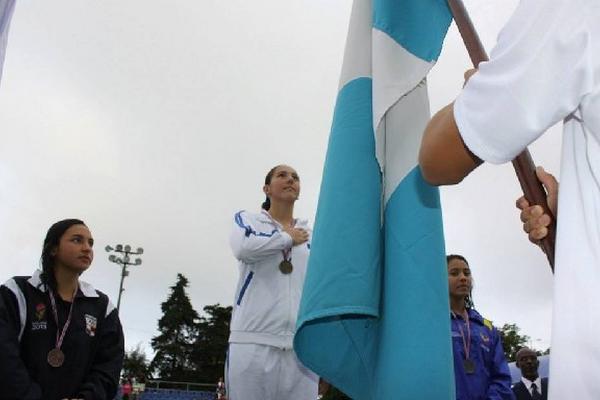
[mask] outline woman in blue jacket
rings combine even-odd
[[[514,400],[511,388],[511,378],[509,370],[504,354],[500,334],[490,321],[484,318],[474,309],[471,297],[472,283],[472,275],[467,261],[462,255],[448,255],[447,259],[451,316],[452,337],[457,400]]]

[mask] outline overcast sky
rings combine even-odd
[[[280,162],[296,167],[301,177],[302,193],[295,214],[314,220],[325,153],[336,94],[352,0],[229,0],[110,1],[62,0],[52,1],[18,2],[13,16],[0,95],[0,253],[4,254],[1,280],[32,273],[39,265],[42,240],[51,223],[75,216],[86,221],[96,239],[95,261],[83,277],[117,301],[120,267],[109,262],[103,247],[119,243],[144,247],[143,265],[131,268],[120,308],[128,349],[139,343],[150,353],[149,339],[155,335],[161,307],[179,271],[189,278],[191,302],[199,312],[207,304],[231,305],[237,276],[236,264],[228,245],[233,213],[240,209],[257,210],[263,199],[261,188],[266,171]],[[465,255],[470,262],[475,280],[474,296],[477,308],[497,325],[515,322],[540,350],[549,347],[553,281],[544,254],[526,241],[513,203],[521,192],[511,166],[484,165],[457,187],[443,188],[442,195],[447,251]],[[452,100],[462,86],[462,73],[470,64],[455,27],[451,27],[439,62],[429,77],[431,109],[436,110]],[[464,0],[488,50],[516,5],[518,0]],[[530,148],[535,161],[553,172],[559,171],[561,137],[556,127]]]

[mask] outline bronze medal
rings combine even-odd
[[[48,364],[56,369],[63,365],[65,358],[65,354],[61,351],[61,347],[71,321],[74,303],[75,303],[75,299],[78,289],[78,285],[74,290],[68,316],[62,329],[59,328],[59,322],[56,302],[51,288],[47,286],[50,299],[55,322],[57,327],[56,344],[54,348],[48,352],[47,359]]]
[[[57,368],[61,367],[63,365],[65,357],[63,352],[59,349],[55,348],[51,350],[50,351],[47,356],[47,360],[50,366]]]
[[[279,265],[279,267],[280,271],[284,274],[290,274],[293,270],[293,266],[291,262],[292,261],[286,260],[284,259]]]
[[[470,374],[474,374],[476,369],[474,361],[473,361],[470,359],[465,359],[463,362],[465,373]]]

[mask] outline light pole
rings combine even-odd
[[[122,292],[124,291],[123,285],[125,277],[129,275],[127,268],[130,265],[141,265],[142,263],[141,258],[136,258],[134,262],[131,262],[130,255],[139,255],[143,254],[143,248],[138,247],[136,251],[132,251],[130,245],[125,245],[117,244],[114,248],[108,245],[104,248],[108,252],[112,252],[121,253],[122,255],[109,254],[108,260],[112,262],[118,264],[122,266],[122,270],[120,284],[117,306],[117,314],[119,311]]]

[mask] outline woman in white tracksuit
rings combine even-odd
[[[265,179],[263,190],[267,197],[260,213],[239,212],[235,214],[231,239],[232,250],[239,263],[240,276],[234,301],[226,371],[227,396],[229,400],[313,400],[317,398],[318,377],[302,365],[297,358],[292,346],[298,309],[302,292],[310,246],[310,230],[306,221],[293,218],[294,203],[298,198],[300,187],[299,177],[294,169],[285,165],[279,165],[270,170]]]

